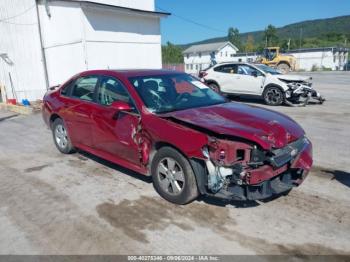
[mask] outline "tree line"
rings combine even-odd
[[[316,37],[303,37],[301,27],[299,37],[280,37],[276,27],[270,24],[264,29],[262,36],[257,39],[255,39],[253,34],[249,34],[243,38],[240,33],[238,28],[230,27],[227,34],[227,40],[229,41],[239,49],[239,52],[261,52],[266,46],[279,46],[284,51],[301,48],[311,48],[337,46],[350,47],[350,31],[348,34],[334,33],[329,33],[321,34]],[[168,64],[172,64],[183,63],[183,47],[168,42],[162,46],[162,55],[163,63]]]

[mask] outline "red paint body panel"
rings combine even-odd
[[[250,149],[252,145],[256,145],[265,150],[284,147],[289,143],[304,136],[304,131],[294,120],[282,114],[266,109],[231,102],[219,105],[184,110],[160,115],[156,115],[149,112],[136,91],[128,80],[129,77],[149,75],[159,75],[173,73],[165,70],[132,70],[124,71],[102,70],[96,70],[80,73],[73,77],[55,91],[50,91],[44,96],[43,117],[46,124],[50,127],[50,119],[53,115],[57,115],[63,119],[67,127],[68,133],[74,146],[138,172],[145,174],[149,173],[149,161],[150,153],[157,143],[163,143],[168,144],[176,148],[188,158],[194,158],[205,159],[202,149],[210,144],[213,136],[217,135],[220,147],[228,152],[225,164],[230,164],[237,156],[237,149],[245,150],[245,162],[250,156]],[[117,117],[113,108],[60,95],[60,90],[72,79],[90,75],[111,76],[120,80],[124,85],[132,98],[139,113],[120,112]],[[255,184],[267,180],[285,171],[286,166],[274,171],[271,166],[264,166],[250,172],[249,184]],[[294,160],[291,168],[303,169],[306,174],[312,165],[312,149],[311,144]],[[218,157],[217,152],[211,152],[212,156]]]
[[[245,139],[256,143],[265,149],[269,149],[272,147],[281,148],[287,145],[287,143],[295,140],[304,135],[304,131],[302,129],[295,121],[284,115],[273,111],[257,107],[250,106],[232,102],[208,107],[189,109],[168,114],[168,115],[188,123],[211,130],[216,133]],[[291,137],[288,142],[287,137]],[[266,140],[270,137],[271,141]]]

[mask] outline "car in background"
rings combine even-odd
[[[282,114],[269,110],[229,101],[192,76],[180,72],[160,70],[128,70],[124,71],[106,70],[95,70],[81,73],[74,76],[55,90],[49,90],[45,95],[43,101],[43,119],[52,131],[53,140],[58,150],[65,154],[73,153],[77,148],[147,176],[152,176],[154,187],[161,196],[171,202],[178,204],[185,204],[197,198],[198,195],[208,195],[230,200],[258,200],[284,193],[301,184],[310,170],[312,163],[312,146],[303,129],[292,119]]]
[[[343,70],[346,71],[350,71],[350,61],[349,61],[344,65]]]
[[[313,99],[322,104],[325,100],[317,91],[312,88],[311,77],[305,76],[287,74],[283,74],[276,70],[263,64],[256,64],[236,62],[231,62],[227,63],[218,64],[204,71],[201,71],[199,77],[215,91],[225,94],[240,95],[252,95],[261,96],[268,105],[276,106],[285,103],[289,105],[305,105],[312,99]]]

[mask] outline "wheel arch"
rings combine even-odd
[[[210,79],[209,80],[205,80],[205,83],[209,85],[210,84],[216,84],[220,89],[220,86],[216,80]]]
[[[283,87],[279,85],[274,83],[271,83],[265,86],[263,91],[262,94],[264,97],[265,91],[268,89],[266,88],[272,87],[276,87],[278,88],[285,94],[286,91]]]
[[[188,158],[184,152],[183,151],[172,144],[163,141],[159,141],[154,143],[152,149],[150,153],[149,164],[149,170],[151,170],[153,162],[154,157],[159,150],[164,147],[169,147],[175,150],[188,160],[195,176],[197,186],[200,193],[200,194],[204,194],[208,192],[207,191],[205,187],[206,183],[206,173],[205,164],[203,160],[195,158]]]
[[[285,60],[280,61],[277,65],[277,66],[281,64],[285,64],[289,66],[291,69],[291,66],[289,62]]]
[[[52,125],[56,119],[61,118],[59,119],[63,119],[56,113],[54,113],[50,116],[49,121],[50,127],[52,130]]]

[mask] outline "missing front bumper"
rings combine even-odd
[[[290,190],[294,187],[298,186],[299,183],[297,181],[303,180],[307,174],[306,172],[300,169],[295,170],[289,170],[271,179],[255,185],[233,185],[229,186],[225,189],[222,189],[213,196],[220,198],[228,200],[240,200],[244,201],[249,200],[261,200],[265,199],[288,192]]]

